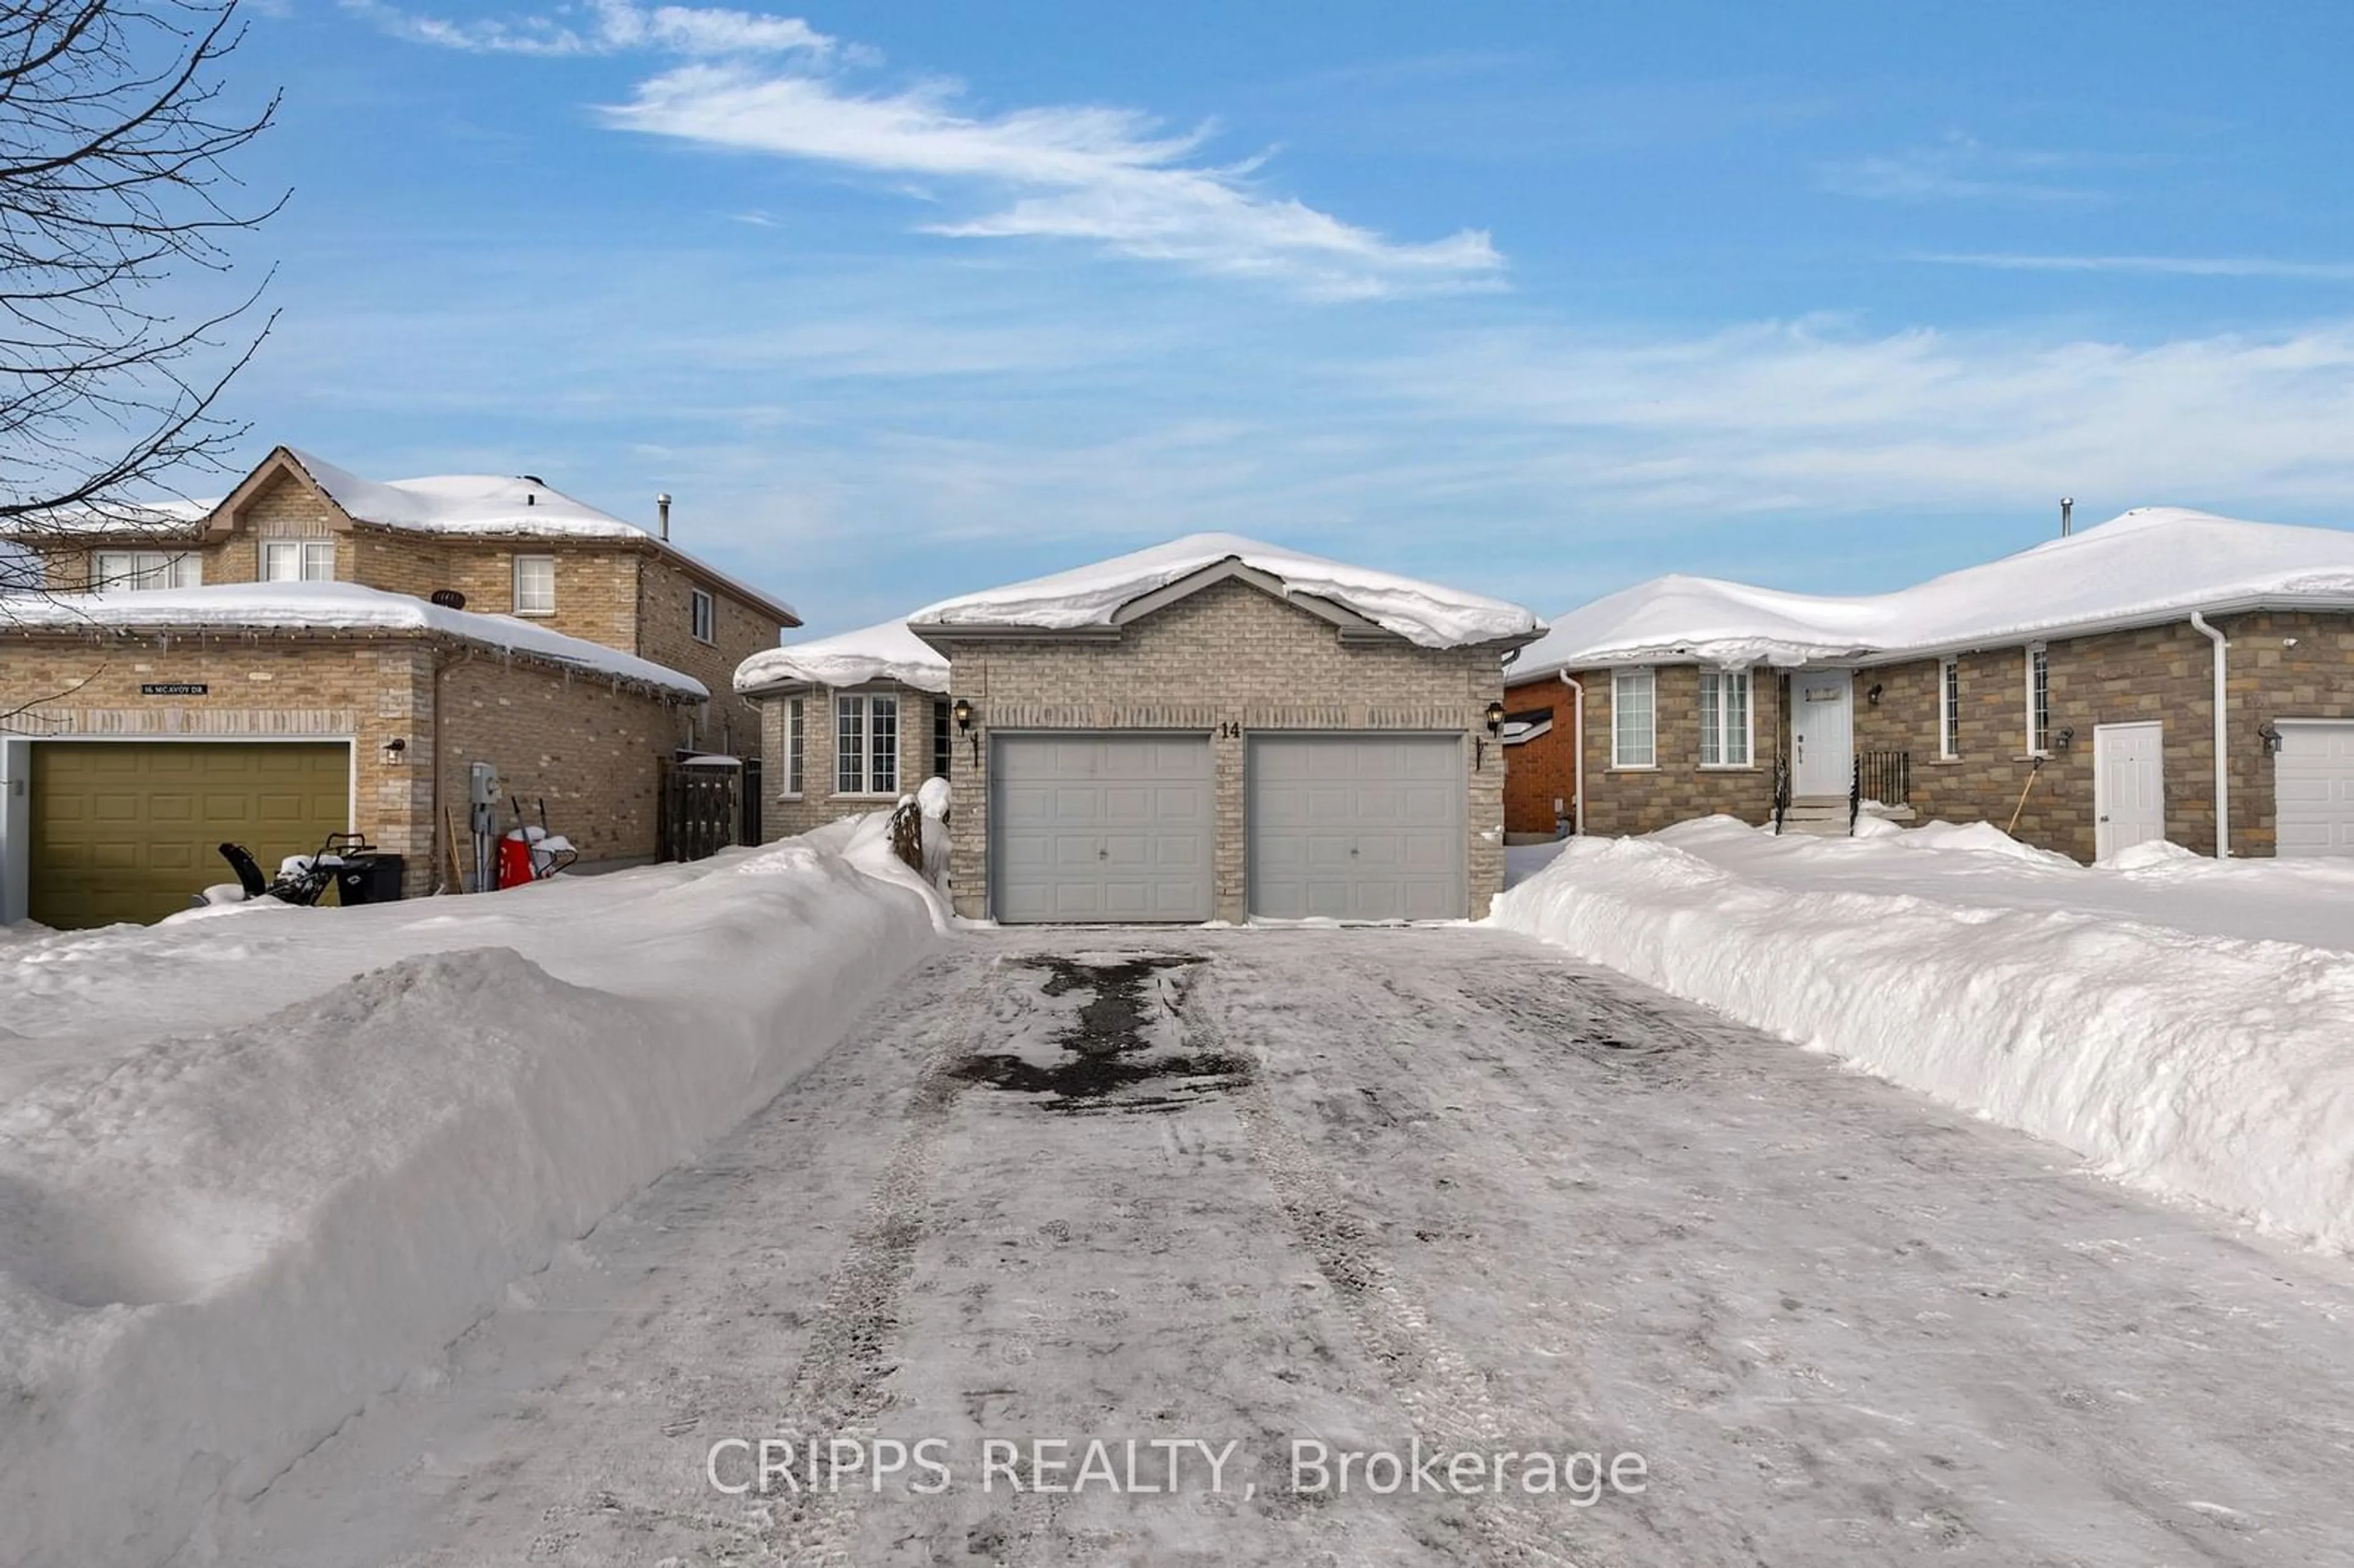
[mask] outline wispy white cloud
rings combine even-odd
[[[2235,278],[2261,278],[2318,281],[2354,281],[2354,262],[2319,262],[2263,258],[2000,254],[1997,253],[1935,253],[1915,259],[1933,263],[2019,271],[2115,273]]]
[[[376,0],[342,0],[344,8],[411,41],[469,51],[555,58],[645,51],[706,57],[788,53],[823,57],[834,51],[835,42],[801,20],[723,8],[663,5],[648,7],[620,0],[592,0],[510,20],[454,21],[413,14]]]
[[[672,69],[642,83],[631,101],[605,111],[614,126],[705,145],[811,160],[887,176],[965,181],[1014,199],[981,216],[925,225],[929,232],[962,238],[1050,238],[1092,241],[1119,254],[1187,263],[1211,271],[1275,277],[1326,296],[1349,297],[1492,285],[1504,264],[1486,232],[1468,230],[1428,244],[1401,242],[1258,187],[1259,160],[1221,166],[1200,160],[1209,127],[1172,134],[1140,111],[1097,106],[1049,106],[986,116],[962,111],[956,85],[934,81],[895,91],[858,92],[831,76],[714,63]]]
[[[1916,202],[1956,200],[2065,204],[2094,203],[2110,199],[2107,192],[2078,183],[2063,183],[2055,175],[2119,161],[2101,155],[1991,146],[1967,133],[1954,132],[1930,146],[1900,153],[1827,163],[1819,172],[1821,185],[1831,193],[1870,199]]]

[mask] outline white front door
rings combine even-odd
[[[2105,859],[2138,843],[2166,837],[2161,723],[2151,722],[2094,726],[2096,858]]]
[[[1852,704],[1853,680],[1848,672],[1802,673],[1792,677],[1793,795],[1847,797],[1853,784]]]

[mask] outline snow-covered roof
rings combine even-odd
[[[1013,628],[1054,631],[1117,626],[1123,608],[1156,590],[1230,560],[1278,581],[1285,594],[1325,599],[1424,648],[1448,648],[1528,636],[1543,627],[1533,612],[1515,604],[1299,553],[1234,535],[1194,535],[1092,565],[929,605],[910,618],[911,625],[947,631],[959,627]]]
[[[1703,577],[1669,576],[1623,589],[1555,619],[1547,636],[1525,649],[1509,670],[1514,683],[1582,667],[1651,662],[1795,665],[1819,661],[1877,658],[2006,643],[2155,621],[2198,609],[2306,604],[2354,607],[2354,531],[2241,521],[2181,508],[2139,508],[2079,533],[1892,593],[1857,597],[1807,596]]]
[[[0,609],[0,630],[253,630],[422,631],[701,698],[709,691],[695,678],[644,659],[511,617],[443,609],[421,599],[341,582],[273,582],[13,599]]]
[[[741,694],[801,683],[836,688],[885,680],[927,691],[945,694],[949,688],[949,661],[913,634],[904,621],[894,620],[823,639],[763,651],[740,663],[734,676],[734,689]]]
[[[289,454],[333,500],[355,520],[395,528],[459,535],[522,535],[550,537],[637,539],[652,537],[649,533],[526,476],[452,474],[385,482],[364,479],[302,450],[288,448]]]

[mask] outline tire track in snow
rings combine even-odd
[[[1266,1175],[1299,1242],[1332,1288],[1366,1352],[1383,1371],[1396,1400],[1419,1434],[1435,1447],[1451,1451],[1487,1451],[1507,1433],[1537,1428],[1511,1415],[1492,1398],[1486,1377],[1447,1340],[1425,1308],[1400,1285],[1368,1228],[1355,1213],[1332,1170],[1286,1121],[1256,1075],[1231,1097],[1257,1167]],[[1467,1499],[1472,1528],[1493,1563],[1540,1568],[1603,1568],[1594,1558],[1572,1555],[1561,1542],[1559,1526],[1504,1493],[1482,1493]],[[1199,1020],[1192,1026],[1213,1035],[1220,1032]],[[1238,954],[1230,948],[1218,958],[1230,963]]]

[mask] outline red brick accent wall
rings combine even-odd
[[[1505,691],[1503,704],[1513,716],[1548,709],[1552,715],[1552,727],[1543,736],[1501,748],[1504,767],[1504,821],[1508,833],[1553,833],[1559,821],[1574,821],[1576,781],[1576,693],[1554,676]]]

